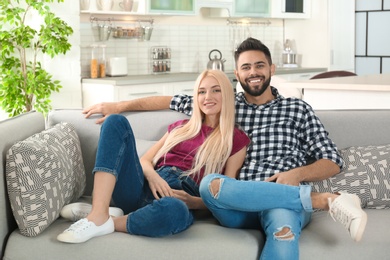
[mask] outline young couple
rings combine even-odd
[[[299,259],[299,247],[298,242],[301,231],[309,222],[313,208],[328,210],[333,217],[343,224],[355,241],[360,241],[368,218],[360,206],[360,199],[354,194],[312,193],[306,182],[326,179],[338,173],[343,163],[335,145],[328,137],[326,131],[310,106],[300,99],[284,98],[269,84],[275,69],[268,48],[257,39],[249,38],[238,47],[235,53],[236,68],[235,73],[245,92],[236,94],[235,99],[236,122],[251,139],[249,147],[241,131],[224,121],[234,121],[232,114],[223,112],[229,110],[234,111],[234,105],[228,102],[231,87],[225,75],[212,71],[201,73],[195,85],[194,96],[156,97],[148,98],[149,105],[143,100],[114,103],[102,103],[86,109],[87,117],[95,113],[102,113],[104,117],[98,122],[103,122],[96,162],[92,208],[84,210],[87,217],[77,222],[57,237],[60,241],[73,243],[85,241],[92,237],[108,233],[114,230],[143,235],[153,236],[177,233],[187,228],[193,221],[191,209],[207,207],[223,226],[235,228],[259,228],[265,232],[266,242],[261,254],[261,259]],[[128,110],[142,110],[169,108],[193,115],[188,122],[179,122],[170,126],[166,135],[141,158],[142,170],[139,164],[131,131],[126,120],[117,115],[108,115]],[[204,144],[197,147],[197,151],[185,168],[181,159],[168,160],[175,149],[185,153],[186,143],[204,134],[203,127],[212,128],[203,138]],[[116,206],[129,215],[111,218],[109,206],[111,194]],[[113,146],[117,139],[125,138],[121,145],[127,148],[118,150],[128,152],[122,156]],[[219,152],[215,146],[214,138],[225,141]],[[149,198],[145,205],[139,205],[140,196]],[[162,215],[164,223],[160,226],[161,217],[153,219],[155,211]],[[209,94],[215,86],[219,87],[220,93]],[[68,211],[77,208],[78,204],[66,206]],[[122,181],[122,179],[139,180],[135,183]],[[170,207],[178,208],[175,214],[170,213]],[[202,157],[211,151],[212,157]],[[150,232],[151,225],[157,234]],[[201,198],[197,197],[198,185]],[[181,164],[174,164],[175,160],[180,160]],[[184,135],[188,130],[193,135]]]

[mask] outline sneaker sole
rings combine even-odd
[[[98,226],[95,228],[100,229],[102,229],[94,233],[87,236],[76,238],[70,233],[64,232],[60,234],[57,236],[57,240],[61,242],[68,243],[72,244],[83,243],[95,237],[97,237],[107,235],[113,233],[115,230],[114,223],[111,217],[102,226]]]
[[[361,239],[365,230],[365,229],[367,222],[367,213],[362,210],[363,213],[359,227],[357,231],[356,236],[354,240],[357,242],[359,242]],[[360,207],[361,203],[359,198],[358,197],[354,197],[354,199],[357,205]]]

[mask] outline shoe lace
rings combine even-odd
[[[350,213],[349,211],[342,207],[343,206],[336,201],[332,203],[331,198],[328,198],[329,209],[329,213],[333,220],[336,221],[340,222],[345,228],[349,230],[353,217]]]
[[[71,225],[66,231],[68,231],[72,232],[77,233],[81,232],[86,229],[89,228],[90,224],[90,223],[87,219],[83,218]]]

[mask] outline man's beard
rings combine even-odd
[[[256,97],[262,95],[266,90],[269,86],[271,81],[271,77],[269,77],[268,80],[264,81],[265,82],[261,85],[256,86],[253,88],[250,87],[249,84],[246,83],[246,81],[239,80],[240,83],[245,92],[251,95]],[[264,76],[263,78],[265,78]]]

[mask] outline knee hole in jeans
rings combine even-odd
[[[290,241],[294,240],[295,237],[290,227],[286,226],[283,227],[279,228],[278,228],[274,235],[275,240],[284,241]]]
[[[210,184],[209,187],[211,193],[214,198],[217,198],[220,190],[221,185],[223,180],[219,178],[215,178],[217,179],[213,179]]]

